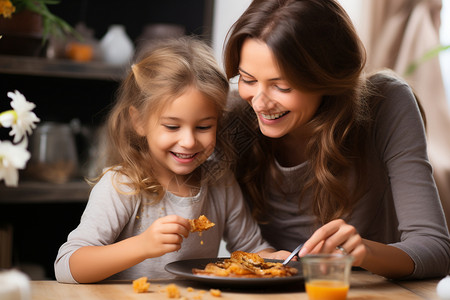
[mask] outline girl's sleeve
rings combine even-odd
[[[130,197],[126,197],[116,192],[111,183],[112,175],[107,173],[94,187],[91,193],[86,207],[81,218],[80,225],[69,234],[66,242],[60,247],[54,264],[55,274],[57,281],[67,283],[76,283],[71,273],[69,262],[71,255],[80,248],[86,246],[100,246],[114,243],[132,215],[133,207]]]
[[[375,142],[378,151],[385,164],[391,185],[395,208],[399,223],[398,228],[401,235],[401,241],[392,245],[405,251],[413,260],[415,264],[414,272],[408,277],[417,278],[440,276],[450,273],[450,240],[442,207],[432,173],[432,167],[428,159],[427,150],[426,134],[418,106],[411,88],[405,83],[395,79],[389,78],[383,80],[380,91],[382,95],[374,122]]]
[[[226,224],[224,230],[223,237],[226,243],[226,248],[230,253],[237,250],[254,253],[269,248],[273,248],[270,244],[263,239],[261,233],[260,229],[257,223],[253,218],[247,205],[245,202],[239,186],[233,175],[230,174],[227,178],[225,185],[225,196],[224,200],[226,203]]]

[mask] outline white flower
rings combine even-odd
[[[36,123],[41,120],[31,111],[36,107],[34,103],[26,101],[25,97],[21,93],[16,90],[15,93],[10,92],[6,95],[12,99],[11,106],[17,114],[16,120],[11,125],[12,129],[9,134],[10,136],[14,136],[13,142],[16,143],[20,141],[28,134],[28,135],[32,133],[32,129],[36,128]]]
[[[17,113],[13,110],[9,110],[1,113],[0,114],[0,124],[1,126],[6,128],[11,127],[17,118]]]
[[[18,186],[18,177],[19,179],[18,169],[24,169],[28,160],[29,160],[31,156],[29,152],[27,151],[25,142],[15,145],[8,141],[0,141],[0,180],[4,179],[6,186]]]

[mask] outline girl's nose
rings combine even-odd
[[[196,143],[195,133],[191,130],[184,130],[181,135],[180,138],[179,142],[180,146],[184,147],[185,148],[192,148]]]

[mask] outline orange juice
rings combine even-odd
[[[326,280],[312,280],[312,281],[305,283],[306,291],[310,300],[345,300],[347,296],[349,285],[344,282],[340,281]]]

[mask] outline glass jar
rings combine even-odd
[[[37,127],[37,128],[31,137],[29,146],[31,157],[26,170],[26,174],[31,178],[56,183],[65,183],[76,174],[78,167],[78,160],[74,136],[70,126],[68,124],[48,122]]]

